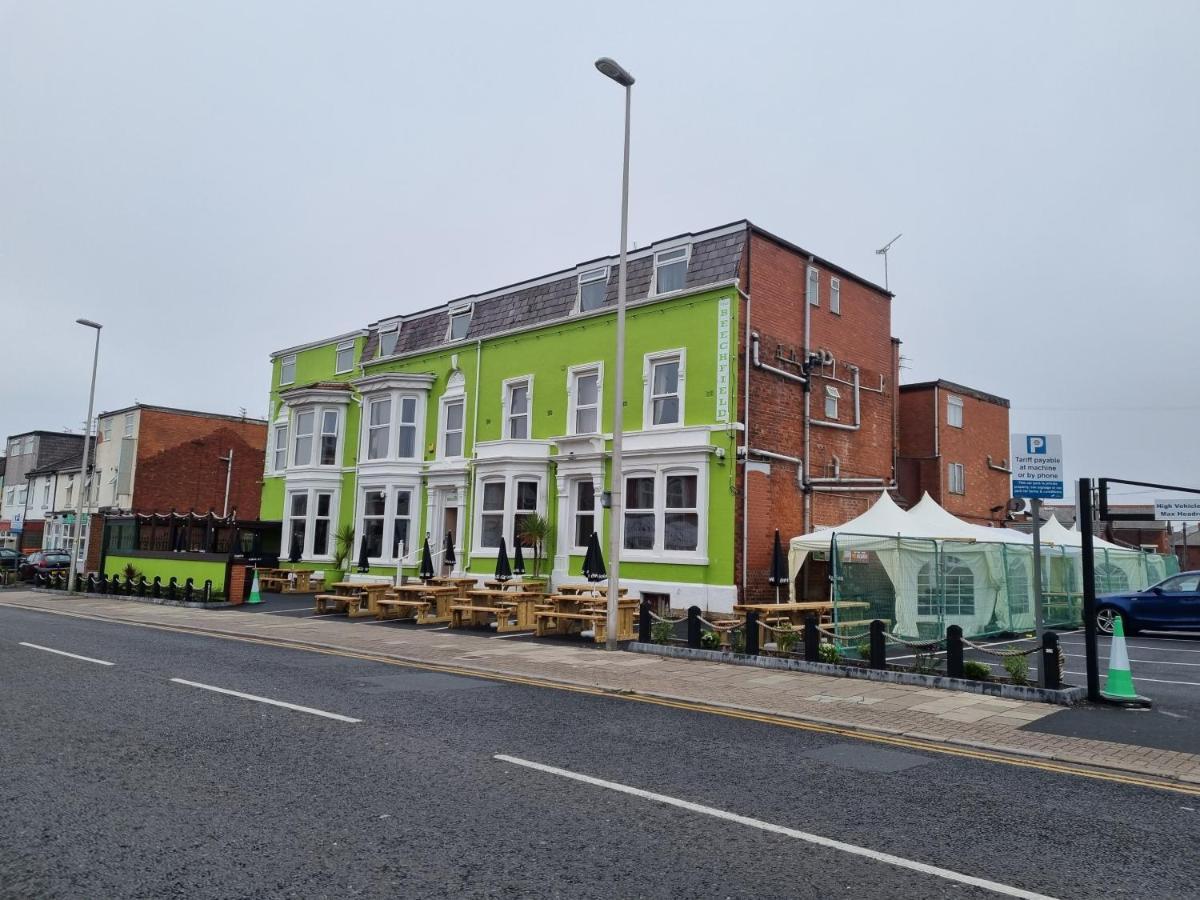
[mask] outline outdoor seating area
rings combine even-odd
[[[317,577],[317,573],[308,570],[272,568],[259,570],[258,574],[261,590],[279,593],[290,594],[317,592],[323,589],[323,578]]]

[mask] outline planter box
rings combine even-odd
[[[1058,690],[988,681],[979,681],[913,673],[892,671],[771,656],[757,656],[676,646],[632,642],[624,648],[632,652],[684,659],[696,659],[782,671],[793,671],[881,682],[963,691],[1006,699],[1051,703],[1068,706],[1082,702],[1087,696],[1086,688],[1071,686]]]

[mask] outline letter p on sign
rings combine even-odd
[[[1030,454],[1042,454],[1046,453],[1047,447],[1047,441],[1045,435],[1026,435],[1027,452]]]

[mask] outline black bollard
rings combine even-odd
[[[805,615],[804,628],[804,657],[806,661],[813,662],[819,661],[820,636],[815,615],[811,614]]]
[[[184,601],[191,602],[193,598],[193,593],[194,589],[193,584],[193,579],[189,576],[185,582],[183,596]]]
[[[870,667],[874,669],[884,670],[887,666],[886,657],[886,644],[884,636],[885,626],[881,620],[875,619],[869,624],[869,647]]]
[[[701,648],[701,625],[699,620],[701,611],[698,606],[690,606],[687,612],[687,643],[689,648]]]
[[[962,628],[957,625],[949,625],[946,630],[947,656],[946,672],[948,677],[957,678],[964,678],[964,650]]]
[[[168,599],[173,601],[177,599],[177,579],[175,576],[171,576],[169,580],[167,593]]]
[[[146,597],[147,581],[144,575],[140,575],[137,588],[137,595],[140,597]]]
[[[161,577],[156,575],[151,586],[152,597],[157,598],[161,597]]]
[[[1043,635],[1043,645],[1039,672],[1041,677],[1041,682],[1043,687],[1054,690],[1061,689],[1062,685],[1060,673],[1060,655],[1059,638],[1056,632],[1046,631]]]
[[[748,655],[759,655],[760,651],[760,639],[759,616],[758,612],[752,610],[747,613],[744,627],[745,631],[745,653]]]
[[[211,579],[205,579],[203,598],[205,603],[211,602],[212,598],[212,588],[213,584]]]
[[[652,629],[649,602],[643,599],[639,606],[638,633],[638,641],[642,643],[650,643],[651,639]]]

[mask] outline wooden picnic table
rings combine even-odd
[[[439,586],[453,585],[457,588],[459,597],[465,599],[467,590],[471,589],[477,586],[477,579],[470,576],[441,576],[433,578],[428,583]]]
[[[459,588],[454,585],[441,585],[413,583],[391,588],[376,602],[376,616],[379,620],[410,617],[418,624],[443,624],[451,621],[450,604],[459,598]]]
[[[547,585],[546,579],[521,579],[516,578],[506,581],[501,581],[496,579],[484,580],[484,589],[507,591],[526,591],[544,593]]]
[[[606,598],[582,594],[568,594],[558,593],[545,598],[534,612],[538,637],[550,634],[565,635],[577,633],[590,629],[595,642],[600,643],[606,641],[607,619]],[[620,597],[618,601],[618,616],[617,641],[635,640],[634,616],[640,604],[636,598]]]
[[[284,593],[308,593],[315,589],[311,586],[312,572],[308,570],[275,568],[261,570],[259,575],[260,587],[264,591]]]
[[[498,633],[533,630],[535,626],[534,614],[536,606],[543,596],[540,592],[491,589],[480,589],[467,592],[468,601],[464,603],[453,603],[449,606],[451,617],[451,628],[473,627],[487,627],[494,622]]]
[[[805,616],[810,613],[816,613],[819,624],[827,626],[832,624],[832,612],[836,606],[837,610],[864,609],[871,607],[867,601],[841,601],[823,600],[821,601],[799,601],[783,603],[764,603],[736,604],[733,608],[734,612],[744,615],[751,611],[758,613],[760,621],[760,642],[764,644],[773,640],[772,634],[765,626],[769,624],[778,627],[779,621],[785,621],[794,628],[803,628]],[[838,621],[838,627],[862,624],[862,622]]]
[[[589,582],[565,583],[558,585],[556,590],[558,594],[607,594],[607,581],[593,583]],[[618,591],[620,596],[625,596],[629,589],[625,587],[619,587]]]
[[[344,612],[351,618],[378,614],[378,602],[391,587],[390,582],[338,582],[329,586],[334,593],[320,593],[315,596],[315,613],[320,614],[327,613],[332,606],[334,612]]]

